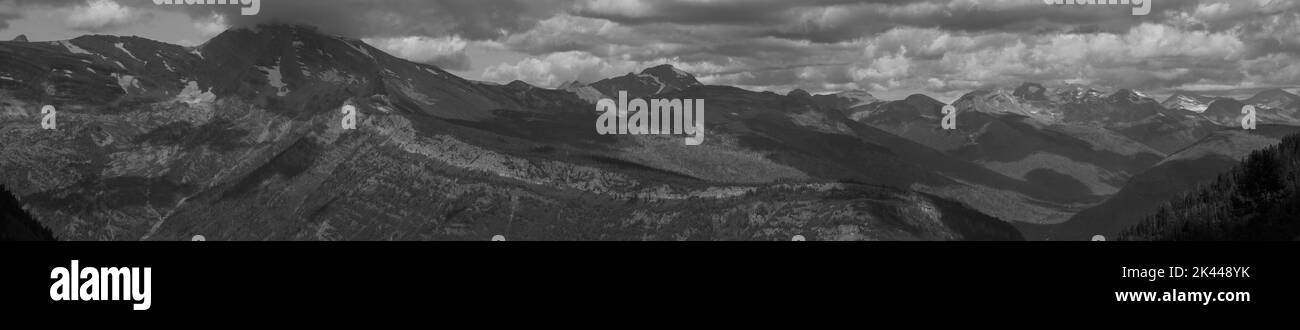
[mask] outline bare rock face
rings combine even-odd
[[[641,98],[685,90],[689,88],[702,85],[693,75],[669,65],[664,65],[648,68],[637,74],[629,73],[624,76],[605,79],[588,85],[608,97],[617,97],[619,91],[626,91],[630,98]]]
[[[26,35],[19,35],[12,40],[12,41],[17,42],[28,42],[28,39]]]

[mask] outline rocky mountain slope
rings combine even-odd
[[[1095,234],[1113,238],[1121,231],[1138,223],[1143,217],[1153,213],[1163,203],[1199,185],[1213,180],[1221,174],[1230,170],[1253,151],[1265,149],[1280,142],[1283,137],[1300,131],[1300,127],[1277,125],[1264,125],[1255,130],[1226,130],[1217,132],[1170,156],[1134,177],[1116,194],[1102,203],[1078,213],[1067,222],[1053,226],[1019,225],[1023,232],[1032,239],[1069,240],[1088,240]]]
[[[957,130],[940,129],[943,103],[922,94],[891,102],[861,91],[816,95],[797,90],[784,95],[702,84],[691,74],[667,64],[590,83],[570,82],[551,90],[519,81],[502,84],[468,81],[433,66],[398,59],[358,40],[322,34],[308,27],[272,25],[227,31],[200,46],[188,48],[135,37],[89,36],[54,42],[0,42],[0,179],[57,238],[77,240],[171,240],[201,234],[210,239],[375,240],[484,240],[498,234],[514,239],[666,240],[787,240],[795,234],[814,240],[1015,240],[1024,232],[1032,239],[1078,239],[1121,231],[1168,198],[1231,167],[1241,157],[1298,130],[1296,95],[1269,89],[1248,100],[1210,98],[1184,91],[1160,103],[1140,91],[1027,83],[1014,88],[973,91],[955,101]],[[706,99],[704,146],[684,146],[681,136],[595,134],[595,101],[616,97],[621,90],[637,98]],[[1235,127],[1243,105],[1259,107],[1260,128],[1251,132]],[[58,106],[58,130],[40,129],[42,105]],[[344,129],[344,107],[356,110],[356,130]]]
[[[1121,232],[1117,238],[1125,240],[1257,241],[1265,240],[1288,241],[1300,240],[1300,179],[1300,165],[1296,161],[1300,156],[1300,135],[1291,135],[1275,145],[1250,153],[1242,163],[1211,181],[1200,184],[1162,203],[1139,223]]]
[[[438,68],[395,58],[357,40],[326,35],[301,26],[267,26],[227,31],[198,47],[187,48],[136,38],[90,36],[59,42],[0,42],[0,142],[0,177],[57,238],[75,240],[183,240],[200,233],[210,240],[485,240],[495,235],[528,240],[787,240],[799,234],[814,240],[1021,240],[1012,225],[940,196],[944,192],[912,188],[961,186],[949,173],[976,169],[945,164],[917,166],[911,161],[942,156],[818,107],[813,102],[719,86],[702,86],[690,74],[666,66],[590,84],[593,89],[634,91],[636,95],[708,99],[706,144],[700,148],[684,147],[679,136],[597,136],[591,104],[581,94],[535,87],[521,82],[500,85],[469,82]],[[58,130],[42,130],[37,109],[44,104],[58,105]],[[344,106],[358,110],[356,130],[343,129]]]
[[[1227,170],[1243,155],[1277,142],[1280,137],[1296,130],[1296,118],[1286,108],[1295,102],[1282,90],[1265,91],[1250,100],[1240,101],[1227,98],[1211,98],[1185,92],[1173,95],[1162,105],[1141,92],[1129,90],[1110,92],[1082,86],[1045,87],[1041,84],[1025,83],[1014,89],[979,90],[967,94],[955,101],[957,130],[943,130],[940,126],[942,103],[919,94],[900,101],[878,102],[845,110],[851,118],[1038,187],[1049,187],[1068,201],[1056,207],[1056,216],[1046,221],[1029,221],[1010,216],[1031,239],[1087,239],[1096,234],[1114,235],[1117,231],[1135,223],[1146,211],[1176,193]],[[1240,129],[1241,108],[1248,104],[1257,105],[1260,129],[1248,132]]]
[[[1067,122],[1065,113],[1050,105],[1042,90],[1030,92],[1032,88],[1023,86],[1016,91],[978,91],[967,94],[955,102],[957,127],[953,131],[940,128],[943,103],[923,95],[914,95],[902,101],[882,102],[850,109],[852,117],[865,124],[911,140],[956,158],[982,167],[1018,182],[1029,190],[1048,191],[1054,204],[1026,203],[1048,211],[1011,219],[1022,222],[1041,223],[1057,223],[1065,221],[1076,212],[1099,202],[1118,191],[1129,178],[1162,159],[1164,154],[1146,145],[1104,128]]]
[[[1097,234],[1113,237],[1121,231],[1134,225],[1157,210],[1160,205],[1197,186],[1208,183],[1231,169],[1252,152],[1270,147],[1281,142],[1284,137],[1300,131],[1300,126],[1295,125],[1297,118],[1292,109],[1300,105],[1293,102],[1295,96],[1279,89],[1263,91],[1251,98],[1243,101],[1226,98],[1211,99],[1202,112],[1192,117],[1204,123],[1197,126],[1213,128],[1213,133],[1175,152],[1129,181],[1120,192],[1103,203],[1079,213],[1060,226],[1043,226],[1021,225],[1021,230],[1034,239],[1082,240]],[[1254,131],[1239,129],[1240,109],[1246,105],[1257,106],[1259,125]],[[1210,99],[1190,94],[1171,96],[1204,100]]]
[[[648,68],[637,74],[629,73],[624,76],[605,79],[588,85],[606,96],[617,98],[619,91],[626,91],[629,98],[643,98],[648,96],[684,90],[702,84],[692,75],[668,65],[661,65],[652,68]]]

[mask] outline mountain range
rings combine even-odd
[[[922,94],[888,102],[861,91],[814,95],[799,89],[784,95],[702,83],[691,74],[667,64],[590,83],[570,82],[552,89],[517,81],[501,84],[466,80],[434,66],[398,59],[359,40],[324,34],[305,26],[267,25],[229,30],[194,48],[133,37],[87,36],[58,42],[0,41],[0,179],[57,238],[75,240],[183,240],[198,233],[211,240],[485,240],[495,235],[528,240],[788,240],[795,234],[814,240],[978,240],[1073,239],[1098,233],[1112,234],[1141,220],[1142,213],[1103,221],[1090,216],[1136,196],[1154,206],[1178,193],[1180,186],[1135,184],[1174,176],[1189,184],[1211,179],[1248,152],[1274,143],[1299,121],[1295,94],[1270,90],[1248,100],[1212,99],[1185,92],[1159,103],[1139,91],[1027,84],[1011,89],[974,91],[956,100],[958,129],[939,129],[943,103]],[[705,99],[706,143],[685,147],[677,137],[642,135],[596,135],[594,101],[616,97],[621,90],[636,98]],[[1241,103],[1260,107],[1260,130],[1233,128],[1227,111]],[[58,130],[42,130],[39,108],[49,103],[58,106]],[[340,125],[344,105],[359,110],[356,130]]]

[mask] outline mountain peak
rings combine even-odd
[[[802,89],[792,89],[787,95],[787,96],[805,98],[813,96],[808,92]]]
[[[1268,98],[1281,97],[1296,99],[1300,99],[1300,97],[1283,89],[1279,88],[1274,88],[1261,91],[1256,94],[1255,98],[1268,97]]]
[[[1258,106],[1262,106],[1270,108],[1284,108],[1300,106],[1300,96],[1289,92],[1279,88],[1275,88],[1262,91],[1244,102],[1244,103]]]
[[[1227,98],[1219,98],[1210,103],[1202,114],[1222,125],[1230,125],[1240,114],[1241,108],[1247,105],[1235,99]]]
[[[1104,93],[1092,87],[1076,84],[1068,84],[1057,89],[1055,93],[1058,98],[1063,102],[1068,103],[1096,103],[1104,97]]]
[[[515,80],[505,85],[505,86],[509,88],[518,89],[529,89],[533,87],[532,85],[526,82],[519,80]]]
[[[676,68],[670,64],[664,64],[652,67],[643,70],[640,74],[653,76],[658,78],[665,83],[671,85],[683,87],[688,87],[700,84],[693,75]]]
[[[812,97],[815,103],[825,108],[845,110],[874,103],[881,101],[868,92],[863,90],[850,90],[836,93],[812,95]],[[791,91],[792,95],[795,91]]]
[[[20,42],[27,42],[29,41],[26,35],[22,35],[20,34],[11,41]]]
[[[670,64],[662,64],[644,69],[641,73],[644,74],[669,73],[675,74],[690,75],[676,68]]]
[[[320,33],[319,29],[315,26],[298,24],[274,23],[268,23],[264,24],[260,24],[250,27],[236,28],[233,30],[247,30],[255,33],[272,32],[295,32]]]
[[[283,24],[279,23],[272,23],[270,24],[262,24],[250,27],[239,27],[228,29],[210,40],[209,43],[219,39],[245,41],[258,40],[278,40],[282,42],[288,42],[297,41],[301,39],[318,37],[330,38],[347,39],[347,41],[360,41],[358,40],[326,35],[322,33],[316,27],[304,25]]]
[[[1012,95],[1023,100],[1038,101],[1043,101],[1048,100],[1046,93],[1046,89],[1042,84],[1030,82],[1024,82],[1013,91]]]
[[[695,77],[668,64],[646,68],[640,74],[630,73],[626,75],[602,80],[589,85],[605,95],[618,95],[619,90],[628,92],[630,97],[639,98],[670,92],[679,91],[695,86],[703,85]]]
[[[1122,102],[1133,103],[1155,102],[1146,94],[1140,91],[1129,89],[1121,89],[1107,97],[1109,102],[1116,103]]]
[[[563,82],[555,88],[561,90],[566,90],[568,89],[585,87],[587,85],[577,80],[567,82]]]
[[[945,105],[944,103],[937,100],[927,95],[921,94],[913,94],[904,99],[907,103],[920,106],[933,107],[941,107]]]
[[[1129,89],[1121,89],[1110,95],[1112,96],[1129,97],[1135,97],[1139,96],[1138,93],[1133,90]]]
[[[304,25],[280,24],[263,24],[250,27],[242,27],[229,29],[212,38],[198,48],[199,53],[208,57],[211,61],[226,62],[246,62],[264,66],[272,66],[281,61],[287,62],[292,61],[305,65],[331,63],[322,67],[336,67],[341,70],[346,69],[357,74],[366,74],[373,71],[378,63],[394,58],[360,40],[322,33],[316,27]]]
[[[1177,91],[1160,104],[1165,108],[1178,110],[1178,109],[1200,113],[1206,111],[1215,98],[1202,95],[1197,93],[1186,91]]]

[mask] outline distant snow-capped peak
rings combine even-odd
[[[1214,98],[1186,92],[1177,92],[1160,105],[1168,109],[1179,109],[1199,113],[1203,113],[1208,109]]]

